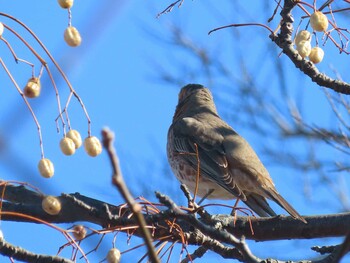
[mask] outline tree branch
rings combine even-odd
[[[179,241],[191,245],[198,245],[215,252],[226,258],[234,258],[238,259],[249,258],[254,262],[255,257],[250,255],[239,238],[244,236],[248,239],[259,241],[289,239],[308,239],[313,238],[347,236],[350,223],[350,213],[330,215],[306,216],[308,224],[304,224],[288,216],[279,216],[271,218],[258,218],[242,216],[235,217],[228,215],[210,215],[206,213],[198,213],[202,216],[197,219],[188,207],[178,207],[174,203],[164,210],[164,206],[160,204],[140,201],[142,205],[152,207],[152,209],[144,209],[142,213],[147,227],[152,228],[152,239],[172,242]],[[49,215],[42,210],[41,200],[34,191],[22,186],[0,183],[0,192],[4,192],[0,214],[2,220],[10,221],[39,223],[31,218],[38,218],[48,223],[90,222],[103,227],[103,231],[119,231],[126,232],[132,227],[134,234],[142,237],[143,234],[138,226],[135,218],[130,208],[126,205],[116,206],[78,194],[63,194],[58,197],[62,205],[62,210],[58,215],[54,216]],[[11,202],[15,193],[20,196],[21,202]],[[240,249],[224,245],[220,242],[237,245]],[[26,196],[36,197],[32,200],[26,199]],[[218,233],[231,233],[226,236]],[[176,228],[172,222],[176,222]],[[158,193],[158,197],[162,196]]]
[[[2,238],[1,240],[0,238],[0,254],[16,260],[23,261],[30,263],[73,263],[73,261],[57,256],[46,255],[36,254],[28,251],[20,247],[16,246],[13,245],[7,242]]]
[[[140,204],[136,203],[134,199],[128,189],[123,178],[121,170],[119,164],[119,160],[117,156],[113,145],[114,137],[113,132],[106,128],[102,130],[103,144],[108,153],[113,169],[112,183],[116,186],[119,191],[122,195],[124,199],[128,204],[140,228],[141,235],[143,238],[147,247],[150,261],[154,263],[160,263],[160,262],[154,248],[151,235],[149,231],[146,227],[146,223],[143,214],[141,213],[142,209]]]
[[[311,78],[311,80],[321,86],[330,88],[336,92],[348,95],[350,94],[350,84],[342,81],[333,79],[319,71],[315,64],[307,60],[302,58],[294,48],[292,38],[293,28],[293,24],[294,20],[291,13],[292,9],[297,5],[297,1],[291,0],[285,0],[281,13],[282,20],[280,23],[281,28],[279,34],[271,34],[269,38],[281,48],[283,53],[287,55],[297,68],[301,70],[305,74]]]
[[[5,186],[0,183],[0,191],[5,193],[2,202],[2,208],[0,214],[2,220],[21,222],[31,222],[38,223],[29,218],[21,217],[21,214],[28,215],[34,218],[39,218],[49,223],[71,223],[79,221],[93,223],[102,227],[127,226],[135,225],[136,222],[134,218],[130,217],[131,211],[129,207],[124,205],[117,206],[76,193],[70,194],[63,194],[57,197],[60,201],[62,205],[62,210],[58,215],[54,216],[45,213],[41,206],[41,197],[34,200],[26,199],[26,196],[36,196],[36,193],[22,186],[16,186],[8,184]],[[305,216],[309,224],[304,224],[288,216],[280,216],[268,218],[258,218],[243,216],[237,216],[236,221],[233,216],[223,214],[204,216],[198,219],[205,224],[213,224],[220,223],[223,229],[237,236],[244,236],[248,239],[259,241],[270,240],[293,239],[308,239],[313,238],[346,236],[348,232],[348,227],[350,224],[350,213],[340,213],[327,215]],[[156,239],[163,236],[169,235],[169,232],[163,228],[169,226],[163,222],[166,220],[171,220],[175,217],[169,214],[159,213],[152,214],[147,212],[143,213],[147,225],[152,225],[156,228],[152,238]],[[14,192],[22,197],[23,201],[20,203],[10,201],[5,198],[14,196]],[[178,223],[185,232],[190,230],[188,223],[181,221]],[[161,205],[154,203],[147,203],[162,209]],[[250,231],[252,226],[254,234]]]

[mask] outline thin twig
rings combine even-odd
[[[106,149],[112,165],[113,171],[112,182],[117,188],[122,195],[125,200],[128,204],[134,215],[140,227],[141,233],[147,247],[150,261],[153,263],[160,263],[160,260],[159,260],[152,242],[152,238],[150,233],[146,226],[146,222],[142,213],[142,207],[137,203],[135,201],[128,189],[124,181],[120,167],[118,158],[115,149],[113,145],[114,137],[114,133],[106,128],[102,130],[103,144]]]
[[[185,0],[178,0],[174,2],[167,7],[161,12],[157,15],[157,19],[158,18],[162,15],[166,13],[167,13],[171,12],[173,8],[174,8],[177,3],[179,3],[178,8],[180,8],[184,1]]]
[[[53,78],[47,63],[23,37],[13,29],[10,27],[4,24],[4,27],[14,34],[20,41],[26,45],[26,46],[40,62],[45,68],[47,71],[49,75],[49,77],[53,85],[55,91],[58,109],[59,114],[62,110],[61,109],[61,102],[57,87],[55,82]],[[26,28],[26,26],[19,21],[15,19],[14,20]],[[33,32],[29,31],[30,32],[31,32],[34,37],[38,41],[40,41]],[[65,126],[64,120],[61,116],[61,119],[63,127]],[[45,51],[45,45],[44,47],[42,43],[42,46]],[[28,27],[27,30],[31,30]]]
[[[219,27],[211,30],[208,32],[208,36],[209,35],[213,32],[223,29],[231,27],[235,27],[252,26],[258,26],[262,27],[266,29],[272,34],[274,34],[273,30],[269,27],[266,25],[259,23],[244,23],[240,24],[232,24],[224,26]]]
[[[24,94],[20,88],[16,81],[3,61],[0,57],[0,63],[6,72],[12,82],[23,99],[32,116],[37,127],[39,139],[39,141],[41,152],[41,157],[44,158],[44,151],[42,135],[41,131],[41,127],[39,122],[30,104],[24,95]]]
[[[42,48],[44,51],[48,56],[59,72],[69,88],[82,107],[83,111],[88,123],[88,136],[91,136],[91,120],[88,113],[86,108],[82,100],[75,90],[74,89],[65,73],[64,72],[51,54],[46,47],[36,35],[26,24],[12,16],[8,14],[0,12],[0,16],[3,16],[8,18],[14,21],[20,25],[32,35],[32,36]],[[30,48],[29,44],[20,37],[20,35],[17,35],[20,39],[31,51],[41,62],[45,67],[47,67],[45,61],[41,61],[36,52]],[[58,98],[57,97],[58,102],[60,118],[64,124],[63,117],[60,116],[62,114],[60,108],[60,103]],[[58,96],[57,92],[56,91],[56,96]]]
[[[177,206],[169,197],[158,192],[155,193],[159,201],[168,207],[170,212],[174,214],[178,218],[180,218],[186,221],[204,234],[209,236],[220,242],[224,242],[232,245],[237,248],[237,250],[241,253],[242,259],[247,262],[254,263],[258,263],[262,260],[253,255],[245,242],[243,236],[240,240],[230,233],[202,223],[192,214],[185,213],[180,209]]]
[[[274,18],[276,14],[279,7],[281,7],[282,8],[280,3],[281,3],[282,0],[278,0],[276,7],[273,12],[272,16],[268,19],[268,23],[270,23]]]

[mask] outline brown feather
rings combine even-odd
[[[222,199],[239,198],[260,216],[272,216],[276,215],[267,202],[265,198],[273,200],[289,213],[294,218],[306,222],[290,204],[278,193],[268,172],[253,149],[245,139],[237,134],[228,124],[219,117],[210,91],[199,84],[190,84],[182,88],[179,94],[179,101],[173,118],[173,122],[169,129],[168,136],[167,152],[169,161],[174,172],[180,181],[189,183],[194,189],[196,174],[200,173],[199,182],[200,193],[204,194],[214,188],[215,196]],[[198,161],[200,165],[200,171],[197,171]],[[210,187],[211,189],[201,189],[205,187]]]

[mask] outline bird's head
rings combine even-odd
[[[211,92],[206,88],[203,86],[199,84],[188,84],[182,88],[179,94],[178,102],[179,104],[190,100],[191,101],[195,102],[196,101],[199,103],[206,103],[212,101],[213,99]]]
[[[191,116],[195,112],[197,112],[199,108],[205,108],[214,113],[216,113],[216,108],[210,90],[199,84],[188,84],[181,89],[178,99],[178,103],[175,114],[178,117],[183,116]]]

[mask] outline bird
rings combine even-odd
[[[192,193],[196,192],[199,197],[207,196],[208,199],[219,199],[224,200],[235,199],[243,201],[251,210],[261,217],[277,216],[268,203],[267,199],[274,201],[285,210],[294,218],[303,222],[308,223],[278,192],[267,170],[249,143],[219,116],[211,93],[209,89],[199,84],[188,84],[181,89],[172,123],[169,128],[167,138],[167,153],[168,161],[174,174],[181,183],[186,185]]]

